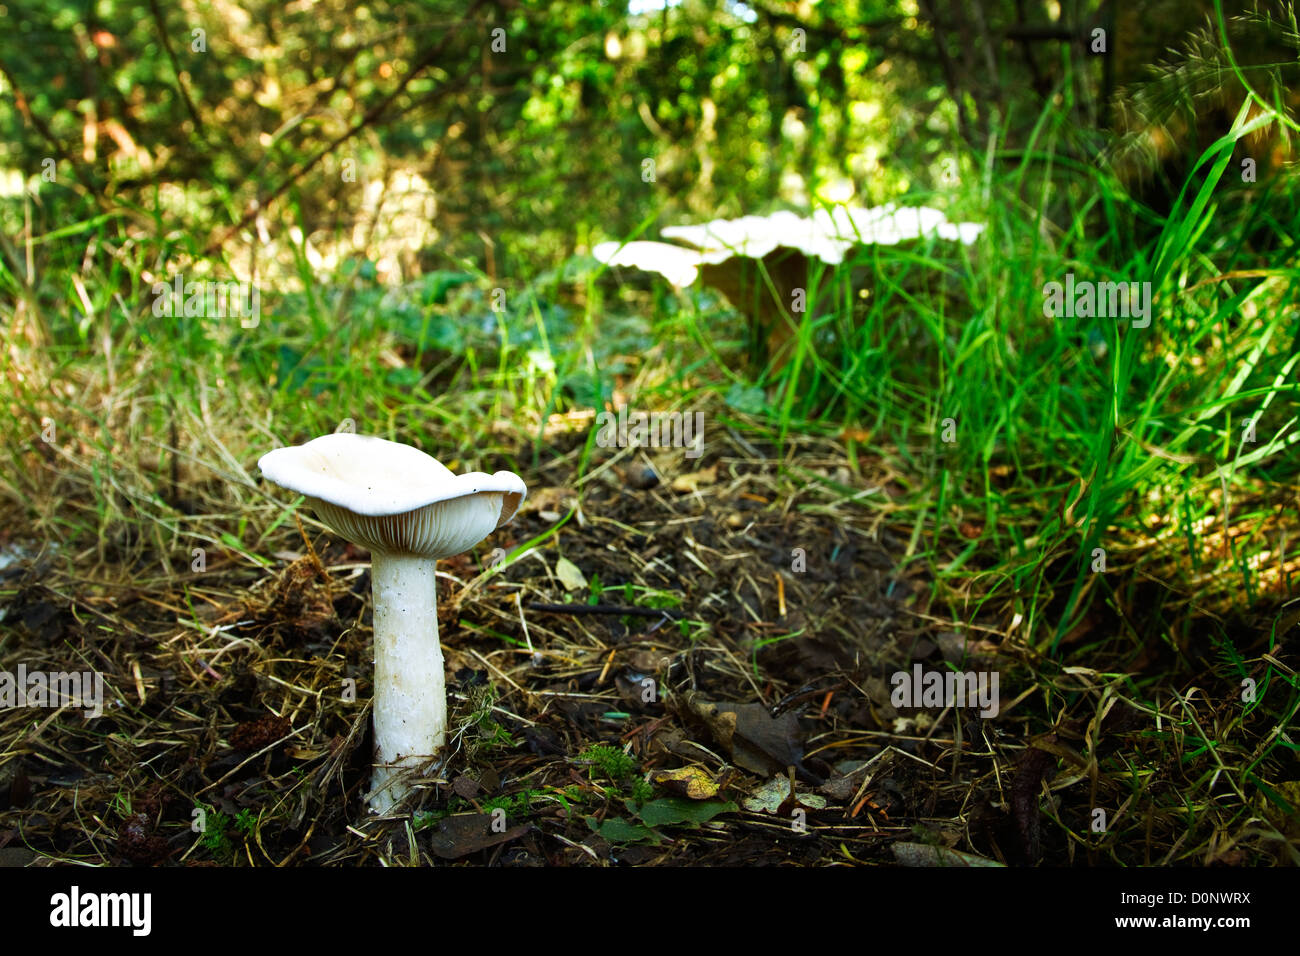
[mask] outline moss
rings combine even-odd
[[[590,763],[600,770],[610,781],[618,783],[635,774],[638,766],[637,761],[629,754],[618,748],[605,744],[596,744],[588,747],[579,755],[579,759]]]

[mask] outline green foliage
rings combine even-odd
[[[203,812],[204,826],[199,842],[218,861],[230,861],[247,838],[251,837],[258,824],[260,815],[249,808],[243,808],[232,818],[221,811],[201,803],[196,803],[194,808]]]
[[[435,825],[448,816],[476,809],[487,815],[499,809],[504,811],[508,819],[525,820],[531,817],[535,805],[548,802],[559,803],[567,813],[584,801],[582,788],[575,784],[564,788],[528,789],[508,794],[501,794],[476,803],[457,796],[450,799],[444,807],[418,812],[413,816],[416,831]]]
[[[579,756],[579,760],[589,762],[612,782],[619,783],[635,773],[637,769],[637,762],[634,757],[619,748],[604,744],[595,744],[586,748]]]
[[[205,824],[199,842],[205,848],[218,860],[228,860],[234,855],[235,847],[228,832],[232,821],[227,815],[220,811],[202,804],[196,804],[195,808],[204,812]]]
[[[482,801],[483,812],[490,814],[495,810],[501,809],[509,819],[526,817],[534,800],[544,795],[545,791],[534,789],[528,789],[512,794],[505,794]]]
[[[130,794],[125,791],[118,790],[109,802],[109,808],[111,812],[123,819],[129,818],[132,814],[132,799]]]
[[[648,781],[641,777],[634,777],[630,782],[628,789],[633,803],[642,804],[648,801],[652,798],[654,791],[653,785]]]
[[[808,203],[829,183],[853,177],[876,200],[908,190],[952,142],[934,64],[896,57],[888,64],[860,24],[863,13],[900,23],[910,12],[900,2],[826,2],[806,22],[758,4],[748,16],[729,0],[686,0],[661,12],[628,16],[625,5],[528,0],[504,18],[490,12],[470,16],[453,0],[398,2],[364,9],[328,4],[299,9],[261,0],[241,0],[238,16],[196,19],[187,8],[119,0],[87,12],[53,0],[34,0],[11,12],[12,36],[26,55],[6,58],[6,96],[0,99],[0,166],[39,177],[49,159],[54,179],[42,181],[38,213],[52,223],[75,222],[106,211],[93,197],[112,197],[112,232],[119,237],[144,225],[164,244],[159,262],[195,253],[259,202],[263,223],[279,234],[297,225],[305,235],[357,213],[364,184],[385,182],[393,169],[418,170],[437,194],[439,234],[424,263],[434,303],[486,262],[484,237],[490,237],[496,271],[520,276],[539,261],[562,262],[580,242],[630,233],[649,216],[752,211],[780,200]],[[375,259],[363,255],[348,266],[362,284],[376,277]],[[504,29],[504,49],[492,47],[494,28]],[[53,250],[74,267],[75,250]],[[306,310],[314,322],[323,317],[316,302]],[[884,161],[911,152],[915,162]]]
[[[593,744],[584,749],[579,756],[579,760],[590,764],[595,771],[620,787],[626,796],[629,807],[645,804],[653,798],[654,788],[648,781],[638,775],[638,763],[634,757],[620,748],[606,744]]]
[[[189,6],[110,0],[87,6],[35,0],[10,8],[0,88],[0,237],[0,282],[0,305],[5,491],[65,556],[118,541],[149,542],[161,552],[217,544],[249,569],[265,566],[293,506],[238,484],[239,508],[205,483],[246,469],[271,440],[299,440],[353,419],[364,432],[420,442],[475,468],[488,421],[537,422],[537,440],[553,411],[600,409],[636,381],[638,403],[691,401],[719,410],[715,424],[776,447],[797,431],[844,443],[851,475],[788,459],[791,481],[910,527],[903,578],[1016,617],[1019,638],[1039,651],[1057,650],[1093,607],[1142,608],[1139,581],[1169,577],[1144,544],[1125,556],[1127,576],[1094,574],[1091,549],[1145,540],[1169,520],[1199,579],[1181,582],[1194,601],[1216,576],[1242,606],[1255,604],[1271,568],[1259,536],[1228,534],[1226,569],[1202,568],[1210,526],[1297,478],[1294,236],[1300,234],[1300,200],[1285,180],[1240,189],[1239,157],[1273,126],[1293,134],[1294,31],[1261,14],[1218,24],[1241,41],[1233,55],[1207,30],[1132,103],[1150,120],[1176,124],[1181,106],[1232,106],[1232,131],[1184,126],[1207,140],[1187,156],[1161,215],[1137,207],[1122,181],[1095,163],[1097,133],[1078,130],[1087,69],[1060,79],[1047,104],[979,103],[988,134],[961,147],[933,47],[952,38],[896,0],[828,0],[799,8],[686,0],[658,13],[627,16],[625,5],[534,0],[470,15],[450,0],[368,6],[250,2],[198,24]],[[866,205],[906,196],[988,224],[980,244],[869,246],[815,277],[784,366],[742,365],[748,337],[718,295],[616,280],[579,253],[604,237],[630,237],[664,223],[812,205],[846,178]],[[249,269],[254,262],[265,295],[258,325],[150,310],[155,281]],[[1159,312],[1152,326],[1044,314],[1043,283],[1065,278],[1151,281]],[[599,824],[639,839],[666,823],[630,754],[599,744],[581,755],[636,810]],[[1166,1],[1119,11],[1141,19],[1116,56],[1150,62],[1175,44],[1162,34],[1166,12],[1201,20],[1209,6]],[[481,760],[516,746],[488,685],[470,688],[465,752]],[[366,231],[399,220],[388,189],[397,173],[420,175],[437,199],[399,219],[420,241],[383,244]],[[225,859],[258,823],[246,809],[232,819],[213,811],[200,844]],[[605,584],[593,573],[589,600],[620,593],[627,605],[680,608],[678,591]],[[52,472],[32,436],[47,416],[78,443]],[[859,458],[879,459],[899,485],[885,497],[862,481]],[[1217,633],[1210,638],[1233,677],[1244,677],[1254,661]],[[533,791],[485,803],[527,814]],[[1169,624],[1153,614],[1151,635],[1186,642]],[[992,23],[1011,23],[1012,3],[988,4]],[[708,625],[681,618],[679,634],[697,640]],[[1269,665],[1259,687],[1293,688]],[[754,673],[762,649],[795,633],[754,639]],[[568,518],[516,549],[520,554],[556,533]],[[125,819],[132,808],[124,792],[109,807]],[[487,46],[499,20],[507,49]],[[361,215],[376,189],[384,204]]]
[[[478,758],[515,745],[514,739],[505,727],[495,720],[492,713],[498,698],[495,687],[489,682],[469,686],[467,693],[471,713],[467,724],[471,731],[465,735],[466,747],[471,757]]]
[[[664,839],[658,828],[674,826],[685,826],[696,828],[721,814],[737,812],[738,808],[733,802],[716,800],[695,801],[684,798],[673,797],[641,802],[630,800],[625,805],[632,819],[614,816],[598,821],[595,816],[587,816],[585,820],[590,829],[612,843],[659,843]]]
[[[450,805],[446,808],[437,808],[430,810],[414,811],[412,818],[413,828],[415,832],[434,826],[440,821],[453,813]]]

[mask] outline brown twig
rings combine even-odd
[[[589,605],[585,604],[564,604],[530,603],[525,605],[528,609],[549,613],[582,614],[630,615],[648,617],[665,617],[676,619],[682,617],[682,612],[670,609],[602,604]]]

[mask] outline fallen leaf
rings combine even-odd
[[[790,797],[790,781],[788,777],[779,776],[771,779],[752,792],[750,796],[742,799],[741,804],[746,810],[774,814],[781,814]],[[796,788],[795,801],[799,804],[810,809],[824,809],[827,805],[826,798],[810,793],[801,793]]]
[[[460,775],[455,778],[452,783],[452,789],[454,793],[466,800],[473,799],[478,793],[480,789],[478,782],[468,776]]]
[[[672,770],[654,772],[651,777],[652,782],[677,795],[686,797],[693,800],[705,800],[717,795],[718,785],[706,771],[699,767],[691,766]]]
[[[903,866],[912,867],[1004,867],[1002,863],[973,854],[928,844],[900,842],[893,844],[891,848],[897,861]]]
[[[588,582],[579,568],[565,557],[559,557],[556,563],[555,572],[567,592],[571,592],[588,587]]]
[[[611,843],[662,842],[662,837],[646,826],[630,823],[620,817],[607,818],[598,824],[594,816],[589,816],[584,819],[591,830]]]
[[[852,799],[860,789],[868,777],[868,766],[864,761],[847,773],[833,777],[819,789],[819,793],[838,801],[843,802]]]
[[[698,802],[675,797],[652,800],[640,805],[637,814],[646,825],[654,827],[682,824],[701,824],[722,813],[737,811],[736,804],[726,801],[706,801]]]
[[[484,814],[469,814],[448,817],[439,822],[436,830],[430,837],[431,848],[438,857],[444,859],[455,859],[477,851],[519,838],[532,830],[532,824],[524,824],[499,832],[493,830],[493,816]]]
[[[794,766],[802,779],[819,786],[825,780],[803,766],[803,731],[794,712],[789,711],[774,719],[762,704],[734,704],[704,700],[695,695],[688,695],[684,703],[690,714],[702,721],[737,766],[767,777]]]

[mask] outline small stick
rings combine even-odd
[[[581,604],[565,604],[529,603],[526,607],[531,610],[553,613],[584,614],[603,614],[630,615],[648,617],[667,617],[675,619],[682,617],[682,612],[671,609],[661,609],[602,604],[591,605]]]
[[[611,650],[595,685],[599,686],[603,684],[608,674],[614,660],[617,649],[611,649]]]

